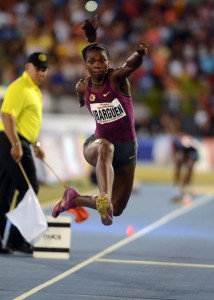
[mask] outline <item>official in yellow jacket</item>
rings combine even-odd
[[[26,253],[32,253],[34,248],[23,238],[21,234],[15,226],[11,226],[6,247],[3,247],[2,242],[5,230],[6,222],[6,214],[9,210],[16,190],[18,191],[16,202],[16,207],[23,198],[28,189],[28,185],[21,171],[18,163],[21,163],[25,171],[36,194],[38,195],[39,185],[36,173],[36,169],[31,150],[31,144],[33,147],[35,156],[42,159],[44,158],[44,152],[41,148],[38,142],[42,119],[42,95],[40,86],[46,78],[48,73],[48,59],[45,53],[39,52],[34,52],[28,58],[23,74],[8,86],[1,108],[0,129],[0,220],[0,253],[11,253],[16,250]]]

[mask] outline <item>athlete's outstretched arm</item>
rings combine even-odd
[[[126,78],[138,68],[142,64],[143,60],[143,56],[147,54],[148,52],[148,44],[143,42],[142,42],[137,45],[135,52],[127,59],[127,60],[122,67],[115,70],[115,73],[116,77],[125,79]],[[86,40],[90,42],[91,43],[96,42],[97,36],[98,21],[97,16],[94,18],[90,19],[86,19],[84,23],[81,27],[84,31],[86,36]]]
[[[148,44],[143,42],[141,43],[139,43],[135,51],[127,60],[122,67],[115,70],[114,75],[120,78],[122,78],[124,79],[131,75],[136,69],[140,67],[143,61],[143,57],[148,53]]]

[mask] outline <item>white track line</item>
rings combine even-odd
[[[174,267],[174,266],[178,267],[182,267],[199,268],[214,268],[214,265],[212,264],[199,264],[181,263],[170,262],[156,261],[152,261],[134,260],[125,260],[109,259],[105,259],[101,258],[96,261],[100,262],[120,264],[136,264],[141,265],[139,264],[146,265],[152,265],[165,266]]]
[[[178,209],[168,214],[137,232],[133,235],[126,238],[120,241],[100,252],[79,264],[71,268],[57,276],[49,280],[12,300],[20,300],[25,299],[30,296],[43,289],[50,285],[51,285],[66,277],[92,263],[103,257],[108,254],[133,241],[138,238],[143,236],[157,228],[184,214],[188,212],[209,202],[214,199],[213,197],[204,195],[200,197],[196,200],[189,206],[185,206]]]

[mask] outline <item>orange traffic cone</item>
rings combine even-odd
[[[192,204],[192,200],[190,196],[188,195],[184,195],[182,199],[182,204],[185,206],[190,206]]]
[[[68,212],[75,215],[75,218],[76,216],[75,222],[80,223],[84,221],[89,218],[90,215],[84,207],[78,206],[80,207],[72,208],[74,209],[69,209]]]
[[[126,232],[126,235],[130,236],[134,234],[134,227],[132,225],[128,225]]]

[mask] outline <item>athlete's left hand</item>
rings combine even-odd
[[[140,42],[136,48],[136,52],[137,50],[138,54],[142,55],[146,55],[148,52],[148,47],[149,47],[147,43],[141,42],[141,44]]]

